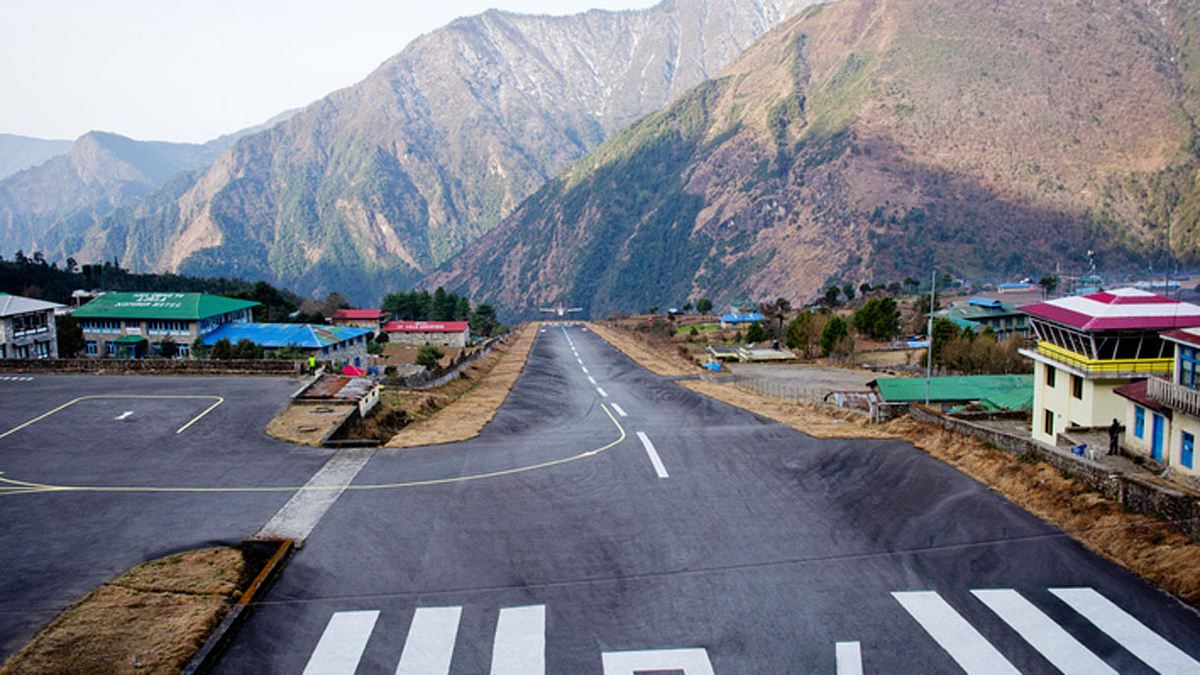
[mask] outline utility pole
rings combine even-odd
[[[929,306],[927,335],[928,339],[927,358],[926,387],[925,404],[929,407],[931,396],[932,359],[933,347],[933,327],[934,319],[933,315],[935,302],[936,282],[937,274],[935,269],[931,274],[930,308]]]

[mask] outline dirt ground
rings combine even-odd
[[[381,404],[393,411],[402,409],[411,423],[404,427],[387,442],[386,447],[403,448],[457,442],[474,438],[493,417],[506,398],[524,367],[538,330],[538,324],[526,324],[509,340],[495,348],[491,354],[476,361],[464,373],[464,377],[432,390],[388,390]]]
[[[866,417],[811,404],[794,403],[761,395],[736,386],[692,381],[679,385],[780,422],[819,438],[870,437],[901,438],[945,463],[950,464],[1040,518],[1059,527],[1090,550],[1110,560],[1200,609],[1200,542],[1193,541],[1168,522],[1133,513],[1076,480],[1067,477],[1049,465],[994,448],[977,439],[918,422],[907,416],[881,425],[868,424]],[[643,342],[640,350],[626,353],[639,362],[655,358]],[[610,341],[619,348],[631,340],[618,338]]]
[[[226,613],[244,575],[246,563],[240,550],[229,548],[210,548],[169,556],[139,565],[100,587],[69,608],[0,667],[0,675],[102,673],[179,673]]]
[[[695,375],[700,371],[695,362],[673,350],[669,343],[656,347],[641,336],[606,323],[596,322],[588,322],[588,328],[644,367],[661,376]]]
[[[302,404],[292,403],[287,409],[271,420],[267,427],[267,434],[277,439],[296,444],[319,447],[322,439],[337,426],[356,405],[352,403],[323,403],[317,404]]]
[[[867,383],[878,378],[879,374],[862,369],[842,368],[812,364],[748,364],[729,364],[728,368],[730,372],[740,375],[784,382],[823,392],[867,389]]]

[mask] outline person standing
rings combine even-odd
[[[1118,420],[1115,417],[1108,429],[1109,443],[1108,455],[1115,455],[1119,454],[1119,438],[1122,428]]]

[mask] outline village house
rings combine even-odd
[[[391,321],[384,325],[383,330],[388,334],[389,342],[413,345],[428,345],[465,348],[470,340],[470,325],[464,321],[435,322],[429,321]]]
[[[0,359],[41,359],[58,357],[56,329],[54,317],[56,310],[63,309],[63,305],[0,292]]]

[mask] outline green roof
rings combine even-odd
[[[229,298],[201,293],[154,293],[132,292],[110,292],[98,297],[74,312],[74,316],[81,318],[128,319],[197,320],[246,309],[261,304],[257,302]]]
[[[945,403],[975,401],[986,401],[986,407],[1008,410],[1018,410],[1032,407],[1033,375],[979,375],[975,376],[952,376],[931,378],[930,402]],[[877,380],[876,385],[882,398],[888,403],[925,402],[926,379],[919,377],[907,378],[890,378]]]
[[[125,335],[113,340],[114,343],[123,344],[135,344],[148,340],[144,337],[139,335]]]

